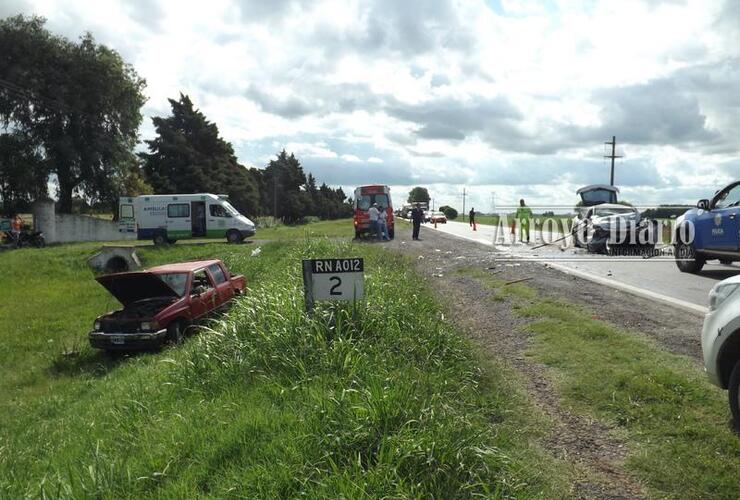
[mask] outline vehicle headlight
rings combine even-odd
[[[94,331],[100,331],[101,327],[101,323],[100,320],[95,320],[94,325]]]
[[[159,326],[157,322],[156,321],[153,321],[149,322],[142,322],[139,328],[143,331],[150,331],[157,330]]]
[[[740,287],[740,283],[726,283],[728,284],[719,283],[713,287],[709,294],[709,310],[713,311],[719,308],[724,301],[728,298]]]

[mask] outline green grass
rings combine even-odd
[[[648,486],[655,497],[684,498],[736,498],[740,487],[740,438],[730,430],[726,394],[710,384],[695,362],[685,357],[667,353],[639,333],[626,331],[592,317],[588,310],[570,303],[539,298],[535,290],[522,284],[529,292],[508,294],[514,308],[530,321],[526,328],[534,337],[530,353],[538,361],[547,365],[565,402],[578,413],[615,424],[627,440],[631,451],[625,465]],[[501,289],[501,281],[481,270],[464,270],[466,274],[475,277],[494,289]]]
[[[297,230],[299,241],[263,244],[260,256],[251,257],[252,245],[176,245],[166,248],[143,247],[138,251],[146,266],[185,259],[218,257],[249,279],[249,291],[227,315],[176,349],[115,359],[106,358],[86,347],[85,334],[95,315],[114,305],[83,263],[96,246],[85,244],[5,253],[6,272],[0,275],[0,335],[4,348],[0,353],[0,499],[28,496],[91,498],[290,497],[467,497],[474,496],[565,497],[570,470],[540,450],[532,440],[543,432],[544,422],[519,390],[516,376],[502,366],[481,364],[468,344],[443,320],[441,310],[402,257],[373,246],[306,238]],[[310,319],[303,312],[300,260],[304,257],[364,256],[366,260],[366,299],[355,307],[322,305]]]

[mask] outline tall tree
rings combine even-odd
[[[260,174],[252,169],[248,169],[237,163],[232,145],[221,138],[216,124],[210,122],[200,110],[196,109],[188,96],[181,94],[179,100],[168,99],[173,113],[167,117],[156,117],[152,119],[158,136],[147,142],[149,153],[139,153],[144,163],[144,171],[149,182],[157,193],[185,193],[208,192],[216,194],[228,194],[233,205],[243,213],[255,214],[260,212],[259,186]]]
[[[264,204],[272,215],[287,222],[295,222],[307,215],[310,204],[309,196],[306,191],[307,180],[299,161],[292,153],[288,155],[284,149],[270,162],[263,172],[263,196]]]
[[[92,198],[105,198],[111,186],[110,181],[127,163],[138,139],[137,134],[142,118],[140,109],[145,101],[143,94],[145,83],[130,65],[125,63],[117,52],[96,42],[91,34],[86,34],[76,43],[49,33],[42,18],[17,16],[0,21],[0,45],[3,49],[0,66],[0,119],[5,127],[23,132],[34,139],[42,150],[58,186],[59,208],[61,212],[71,212],[73,195],[77,193]]]
[[[409,193],[408,200],[409,203],[423,202],[428,204],[430,200],[430,196],[428,192],[427,188],[417,186],[412,189]]]
[[[3,210],[9,213],[27,209],[31,201],[47,195],[47,185],[48,171],[44,164],[40,153],[31,140],[18,132],[14,133],[0,134],[0,200],[2,200]]]

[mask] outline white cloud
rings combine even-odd
[[[564,204],[574,200],[577,183],[591,178],[602,165],[602,143],[615,134],[626,156],[616,175],[629,186],[629,194],[646,202],[675,201],[697,190],[711,191],[740,173],[740,159],[735,142],[740,130],[740,52],[740,10],[733,1],[707,0],[660,2],[646,0],[533,2],[526,0],[500,0],[494,9],[485,0],[400,2],[395,1],[213,0],[209,1],[13,0],[0,6],[0,14],[35,13],[47,17],[49,29],[73,39],[89,29],[100,41],[120,51],[147,81],[146,121],[141,131],[145,139],[153,133],[149,117],[169,113],[168,99],[185,92],[232,143],[242,163],[261,165],[282,147],[297,155],[306,169],[320,171],[337,186],[362,182],[366,164],[374,164],[372,182],[395,183],[400,189],[416,183],[438,190],[440,202],[461,207],[456,195],[467,182],[475,204],[489,205],[491,190],[510,204],[523,195]]]

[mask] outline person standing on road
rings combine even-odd
[[[387,222],[387,208],[381,208],[378,215],[378,232],[379,238],[385,241],[389,241],[390,239],[388,231]]]
[[[475,231],[476,229],[475,216],[475,211],[472,207],[469,213],[469,224]]]
[[[411,212],[412,226],[413,226],[412,235],[412,240],[419,240],[419,236],[420,226],[424,217],[423,211],[418,204],[414,206]]]
[[[526,233],[526,242],[529,243],[530,241],[530,219],[532,215],[532,212],[530,208],[526,206],[524,199],[520,199],[520,206],[517,210],[516,214],[516,218],[518,222],[520,230],[520,241],[524,243],[524,237]]]
[[[379,240],[381,239],[380,230],[378,222],[379,212],[377,203],[373,203],[371,207],[369,208],[368,213],[370,225],[371,232],[374,233]]]

